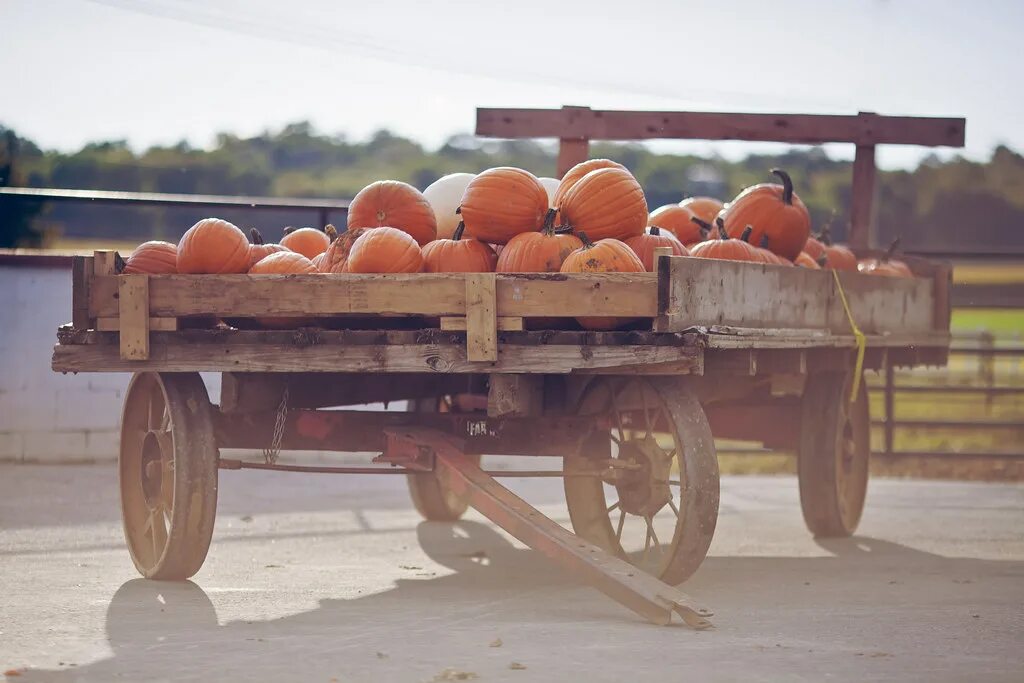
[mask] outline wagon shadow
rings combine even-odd
[[[432,560],[454,571],[444,576],[399,579],[390,590],[352,599],[325,599],[313,610],[272,620],[219,622],[215,605],[196,583],[165,583],[134,579],[123,584],[112,597],[106,616],[106,633],[113,656],[86,666],[56,671],[29,670],[21,681],[193,680],[426,680],[447,667],[506,669],[512,650],[487,647],[493,639],[513,634],[543,648],[580,629],[609,638],[602,646],[606,656],[632,639],[656,637],[667,629],[648,626],[617,605],[578,585],[534,551],[516,548],[490,526],[466,521],[454,524],[422,523],[416,528],[420,545]],[[970,589],[970,584],[994,577],[1024,577],[1024,562],[945,558],[879,539],[855,538],[819,542],[828,557],[711,557],[684,589],[715,609],[719,631],[756,637],[768,633],[777,636],[765,610],[777,606],[781,609],[886,610],[894,599],[903,604],[937,604],[936,590]],[[879,582],[882,594],[851,595],[850,580]]]

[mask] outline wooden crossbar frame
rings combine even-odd
[[[588,107],[566,106],[558,109],[477,108],[476,135],[500,138],[558,138],[560,143],[557,167],[559,178],[573,165],[588,159],[590,140],[692,139],[764,141],[796,144],[851,143],[856,146],[853,168],[850,245],[863,248],[871,243],[872,210],[876,181],[875,146],[881,144],[963,147],[965,138],[966,119],[892,116],[861,112],[856,115],[813,115],[593,110]]]

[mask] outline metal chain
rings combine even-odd
[[[276,464],[280,453],[280,447],[282,440],[288,411],[289,389],[286,383],[276,416],[271,446],[263,449],[263,453],[266,463],[271,465]]]

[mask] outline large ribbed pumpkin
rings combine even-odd
[[[321,257],[317,267],[322,273],[341,273],[346,272],[346,266],[354,242],[363,234],[374,228],[354,228],[346,231],[335,238]]]
[[[794,261],[803,249],[810,234],[810,216],[804,204],[794,192],[792,180],[787,173],[779,169],[772,169],[772,173],[781,178],[782,184],[764,183],[752,186],[742,191],[721,213],[728,235],[738,238],[749,224],[753,229],[751,240],[754,244],[759,244],[762,235],[767,235],[770,241],[769,248],[775,253]]]
[[[723,202],[714,198],[702,196],[690,197],[679,202],[679,206],[688,210],[695,216],[707,224],[713,224],[714,220],[724,207]]]
[[[564,273],[610,273],[614,272],[637,273],[645,271],[643,264],[630,247],[623,242],[616,239],[608,238],[593,242],[584,234],[579,234],[584,246],[572,252],[565,260],[560,270]],[[612,329],[633,322],[629,319],[602,317],[585,317],[576,319],[583,328],[593,330]]]
[[[703,219],[694,220],[695,216],[690,209],[674,204],[670,204],[658,208],[649,215],[647,223],[650,226],[655,226],[672,233],[683,245],[690,245],[705,240],[710,231],[710,225],[702,222]]]
[[[437,228],[434,210],[424,196],[413,186],[403,182],[391,180],[375,181],[363,189],[351,201],[348,211],[348,228],[369,227],[373,228],[386,226],[401,230],[410,235],[422,246],[436,239]]]
[[[657,226],[649,226],[643,234],[628,239],[624,242],[631,248],[641,261],[648,272],[655,272],[654,249],[661,247],[667,247],[671,249],[674,256],[688,256],[689,252],[686,248],[673,233],[667,230],[663,230]]]
[[[544,226],[541,231],[522,233],[513,237],[500,253],[497,264],[496,272],[558,272],[567,256],[584,244],[581,240],[570,232],[555,230],[554,225],[555,209],[550,209],[546,217]]]
[[[622,170],[627,170],[623,165],[611,160],[602,158],[589,160],[580,163],[571,168],[563,177],[554,195],[552,206],[557,208],[566,194],[579,180],[592,171],[604,168],[616,168]]]
[[[269,255],[257,262],[249,271],[249,275],[313,274],[317,273],[316,267],[310,260],[301,254],[290,251],[281,251]],[[293,317],[289,318],[275,317],[258,318],[261,326],[271,328],[293,328],[310,324],[313,319],[304,317]]]
[[[489,244],[471,238],[463,239],[464,224],[459,223],[451,239],[441,238],[430,243],[422,248],[423,271],[430,273],[467,273],[494,272],[498,256]]]
[[[281,245],[292,251],[303,255],[308,259],[312,259],[327,250],[331,240],[325,232],[311,227],[296,228],[285,228],[284,235],[280,241]]]
[[[441,177],[428,186],[422,193],[434,210],[437,229],[437,238],[451,238],[460,221],[458,211],[466,188],[475,175],[470,173],[453,173]]]
[[[423,258],[421,248],[407,232],[390,227],[381,227],[368,230],[358,237],[352,245],[348,258],[345,272],[354,273],[410,273],[421,272],[423,265]]]
[[[490,168],[476,176],[467,187],[462,200],[461,215],[465,225],[466,235],[492,244],[505,244],[517,234],[540,229],[549,206],[547,193],[537,178],[527,171],[511,167]]]
[[[234,225],[221,219],[208,218],[199,221],[184,234],[178,244],[176,264],[177,272],[189,274],[221,274],[246,273],[250,267],[249,242],[244,233]]]
[[[125,274],[170,274],[177,273],[177,249],[176,245],[163,241],[147,241],[137,246],[127,260],[123,272]]]
[[[594,241],[607,238],[624,240],[642,233],[648,220],[647,206],[643,191],[636,179],[626,170],[614,168],[604,168],[590,172],[576,183],[563,198],[559,207],[563,223],[572,228],[578,234],[583,231]]]

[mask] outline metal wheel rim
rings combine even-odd
[[[853,529],[858,524],[863,508],[868,475],[868,465],[870,444],[864,441],[865,425],[861,424],[864,418],[860,403],[865,400],[862,386],[857,398],[853,403],[843,402],[840,413],[840,423],[836,433],[837,445],[835,451],[835,466],[836,502],[840,516],[846,528]],[[849,396],[850,384],[844,386],[844,398]]]

